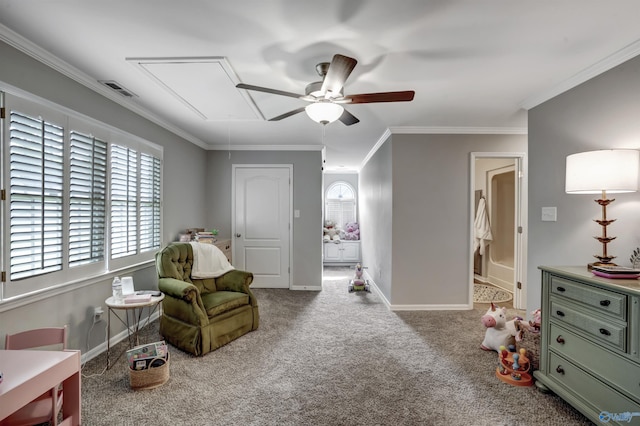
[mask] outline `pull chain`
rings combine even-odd
[[[322,144],[324,147],[325,133],[326,125],[322,124],[321,126],[322,130]]]

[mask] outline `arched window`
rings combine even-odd
[[[325,220],[333,220],[339,228],[343,229],[346,223],[356,221],[356,195],[354,187],[345,181],[336,181],[327,188],[325,196]]]

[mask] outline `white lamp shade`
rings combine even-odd
[[[341,105],[329,102],[315,102],[308,105],[305,110],[309,117],[316,122],[325,124],[333,122],[340,118],[344,111],[344,109]]]
[[[621,149],[619,150],[601,150],[578,153],[567,156],[566,161],[566,184],[565,189],[567,193],[582,194],[597,194],[603,191],[610,193],[617,193],[634,192],[638,190],[638,182],[640,159],[640,151],[629,149]]]

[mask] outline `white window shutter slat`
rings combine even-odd
[[[63,183],[64,153],[64,127],[11,110],[9,127],[10,198],[10,279],[17,280],[62,269]]]

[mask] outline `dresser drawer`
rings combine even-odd
[[[583,400],[585,404],[591,407],[594,413],[600,413],[604,411],[611,413],[638,412],[638,404],[627,398],[605,384],[579,368],[563,357],[550,351],[549,377],[563,387],[568,389]]]
[[[214,245],[220,249],[223,253],[229,262],[230,263],[232,263],[231,254],[231,240],[219,240],[214,243]]]
[[[596,339],[606,345],[609,345],[611,349],[617,349],[623,352],[626,352],[626,337],[627,329],[626,325],[608,322],[586,315],[571,308],[552,298],[550,315],[551,319],[558,323],[570,325],[578,328],[584,331],[591,337]]]
[[[626,318],[627,295],[617,293],[603,289],[596,288],[585,284],[575,282],[555,276],[551,276],[551,290],[552,294],[560,295],[569,299],[583,303],[592,307],[599,311],[613,315],[623,320],[627,319]]]
[[[550,324],[549,345],[550,349],[606,380],[619,389],[627,393],[630,398],[635,398],[640,405],[640,365],[622,357],[613,354],[602,347],[584,339],[573,333],[555,324]]]

